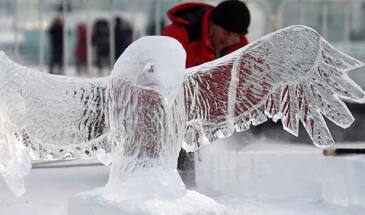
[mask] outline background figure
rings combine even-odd
[[[209,4],[192,2],[178,5],[170,9],[167,13],[168,18],[173,22],[162,30],[162,35],[166,36],[170,36],[178,40],[183,46],[187,54],[186,67],[192,67],[206,62],[211,61],[230,53],[248,44],[246,36],[250,22],[250,13],[245,3],[237,0],[228,0],[222,2],[215,7]],[[178,171],[187,188],[195,187],[195,176],[194,155],[182,149],[179,156],[178,163]]]
[[[118,17],[115,20],[115,32],[114,30],[115,36],[115,60],[119,59],[118,58],[131,43],[132,43],[133,39],[133,32],[132,28],[128,22]]]
[[[92,43],[95,49],[95,55],[96,59],[95,61],[96,65],[98,68],[100,74],[102,71],[103,67],[108,66],[109,68],[110,60],[110,46],[109,39],[110,41],[109,34],[110,34],[108,21],[103,19],[99,19],[101,20],[97,20],[94,24],[92,38]]]
[[[76,68],[78,75],[79,75],[86,72],[87,46],[87,34],[86,25],[82,23],[77,26],[76,37],[76,45],[75,50]]]
[[[150,21],[152,22],[149,22],[146,28],[146,35],[159,35],[163,32],[156,32],[156,22],[154,21]],[[162,18],[160,22],[161,30],[162,31],[166,25],[164,20]]]
[[[63,23],[61,19],[59,18],[55,18],[52,22],[52,23],[48,31],[50,42],[50,51],[51,57],[50,55],[49,72],[52,74],[63,74],[63,44],[64,40],[63,35]]]

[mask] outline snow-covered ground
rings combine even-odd
[[[229,215],[256,214],[260,215],[293,214],[328,214],[332,215],[355,214],[364,214],[365,204],[365,174],[363,170],[365,166],[365,157],[360,156],[342,157],[325,157],[321,154],[321,150],[311,145],[307,145],[291,143],[282,143],[264,138],[245,138],[241,135],[235,135],[232,137],[218,142],[201,150],[196,156],[197,190],[225,205]],[[67,200],[72,196],[80,192],[104,186],[108,178],[108,168],[100,165],[93,159],[47,164],[53,168],[44,168],[45,164],[36,164],[30,175],[25,178],[27,191],[25,195],[19,198],[14,197],[8,189],[2,179],[0,179],[0,215],[67,215]]]

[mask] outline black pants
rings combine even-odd
[[[185,185],[188,189],[197,187],[196,186],[195,175],[195,168],[194,157],[194,153],[190,152],[189,153],[187,152],[183,149],[182,148],[179,154],[177,168],[180,175]]]
[[[62,49],[56,49],[52,51],[49,67],[49,73],[51,74],[55,74],[62,75],[63,73],[63,53]]]

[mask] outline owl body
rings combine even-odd
[[[183,93],[179,93],[173,103],[169,103],[165,98],[156,91],[145,89],[124,83],[123,86],[124,89],[116,88],[111,95],[109,110],[110,124],[113,142],[115,142],[115,147],[120,147],[120,150],[112,150],[118,152],[113,154],[109,180],[104,191],[105,198],[124,198],[129,199],[134,198],[139,199],[152,198],[157,194],[164,196],[174,196],[185,193],[185,189],[176,169],[179,152],[183,143],[186,127],[186,116]],[[110,86],[121,86],[115,83]]]

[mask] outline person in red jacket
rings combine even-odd
[[[82,23],[80,23],[77,27],[77,38],[75,50],[76,65],[76,69],[79,76],[82,72],[86,72],[87,51],[87,34],[86,25]]]
[[[245,3],[237,0],[228,0],[222,2],[215,7],[204,3],[184,3],[176,6],[170,9],[167,14],[172,23],[162,30],[162,35],[166,36],[170,36],[178,40],[183,46],[187,54],[186,68],[192,67],[218,58],[234,51],[248,44],[246,36],[250,22],[250,13]],[[194,157],[192,153],[188,153],[182,149],[179,155],[178,164],[177,168],[183,181],[188,188],[193,188],[196,186],[195,177],[195,172]]]
[[[215,7],[211,5],[203,3],[184,3],[176,6],[170,9],[167,14],[172,23],[162,30],[162,35],[166,36],[170,36],[178,40],[183,46],[187,54],[187,59],[186,66],[189,67],[195,66],[218,58],[234,51],[239,48],[248,44],[246,36],[248,27],[250,23],[250,13],[245,3],[237,0],[228,0],[222,2]]]

